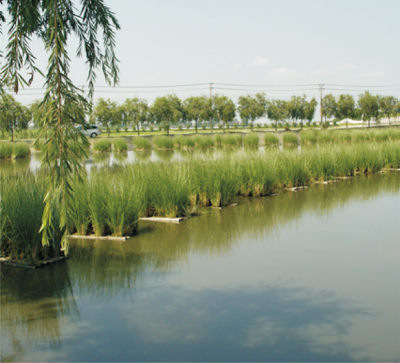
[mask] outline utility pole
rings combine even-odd
[[[213,83],[211,83],[209,84],[210,94],[210,100],[211,114],[212,112],[212,87]],[[213,134],[213,118],[211,115],[211,134]]]
[[[321,130],[323,127],[323,111],[322,96],[323,88],[324,84],[319,84],[320,98],[320,110],[321,126]]]

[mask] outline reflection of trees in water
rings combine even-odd
[[[336,296],[322,291],[314,291],[301,288],[293,288],[282,286],[264,286],[223,290],[205,289],[198,291],[181,290],[175,287],[155,287],[150,289],[146,299],[137,302],[137,313],[132,317],[131,334],[138,337],[138,341],[134,342],[126,356],[133,353],[136,360],[159,360],[160,356],[169,361],[352,361],[365,354],[362,347],[354,347],[347,339],[354,317],[372,313]],[[152,344],[148,342],[155,342],[156,349],[151,349]],[[168,310],[164,307],[168,301]]]
[[[215,256],[227,256],[240,243],[246,240],[264,238],[279,232],[279,230],[300,220],[305,213],[313,214],[317,216],[326,216],[334,210],[355,201],[367,201],[377,197],[383,193],[398,193],[400,189],[400,179],[397,174],[393,175],[362,177],[329,185],[321,185],[296,193],[291,192],[283,193],[278,197],[256,198],[242,198],[239,207],[226,208],[222,210],[210,210],[209,214],[194,217],[180,224],[154,224],[146,222],[141,223],[139,234],[125,243],[106,241],[88,241],[72,242],[70,266],[72,279],[80,291],[90,291],[93,295],[110,294],[132,288],[149,271],[163,273],[178,269],[188,262],[191,253]]]
[[[1,308],[2,360],[8,360],[4,354],[15,356],[28,353],[30,348],[41,346],[48,346],[53,349],[61,347],[61,327],[66,321],[79,319],[79,312],[76,305],[71,284],[67,263],[61,263],[56,265],[42,269],[30,270],[6,267],[2,267],[1,286]]]

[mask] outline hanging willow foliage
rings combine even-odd
[[[53,198],[57,198],[60,209],[60,228],[63,232],[62,249],[68,254],[67,232],[68,228],[68,214],[73,202],[72,177],[74,173],[79,177],[83,170],[78,160],[85,154],[84,148],[88,145],[88,140],[75,126],[85,124],[85,116],[90,107],[90,102],[83,97],[68,77],[70,61],[67,51],[67,43],[69,35],[76,35],[80,41],[77,51],[77,57],[85,56],[88,67],[88,77],[89,99],[93,97],[94,84],[96,77],[96,71],[100,66],[108,84],[118,83],[118,61],[115,55],[115,29],[119,29],[118,21],[103,0],[80,0],[80,9],[70,0],[7,0],[10,21],[9,40],[6,48],[5,63],[1,70],[0,85],[9,85],[16,94],[20,87],[31,85],[35,73],[41,73],[35,65],[35,59],[29,47],[30,37],[35,35],[42,39],[49,57],[45,82],[46,91],[40,106],[45,110],[38,140],[46,133],[50,136],[45,143],[42,163],[47,167],[47,190],[41,228],[43,232],[42,245],[48,245],[54,231],[51,207]],[[99,30],[103,31],[103,49],[100,47],[97,36]],[[0,17],[0,28],[5,19],[1,12]],[[25,71],[29,77],[21,75]]]

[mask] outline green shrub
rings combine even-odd
[[[124,128],[125,133],[126,132],[128,132],[128,127],[126,125]]]
[[[121,152],[126,152],[128,148],[128,147],[127,143],[125,139],[117,138],[119,139],[113,139],[112,143],[113,145],[114,152],[120,153]]]
[[[154,127],[151,125],[149,128],[151,133],[152,132],[154,131]]]
[[[107,139],[100,139],[94,141],[93,144],[92,149],[93,147],[93,152],[99,153],[103,153],[110,152],[111,150],[111,141]]]
[[[234,124],[234,128],[237,129],[238,129],[238,124]]]
[[[179,127],[179,131],[182,131],[183,130],[182,125],[179,125],[178,129]]]
[[[204,130],[206,129],[206,125],[204,123],[202,126],[203,131]]]
[[[120,128],[121,127],[117,126],[116,125],[115,130],[118,134],[120,132]]]

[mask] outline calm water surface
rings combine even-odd
[[[238,207],[215,210],[177,225],[142,224],[139,235],[124,243],[75,241],[72,246],[71,257],[67,262],[37,270],[2,268],[1,293],[1,358],[5,361],[399,361],[400,321],[400,175],[396,173],[387,176],[379,175],[315,187],[304,191],[282,193],[276,197],[240,199]]]

